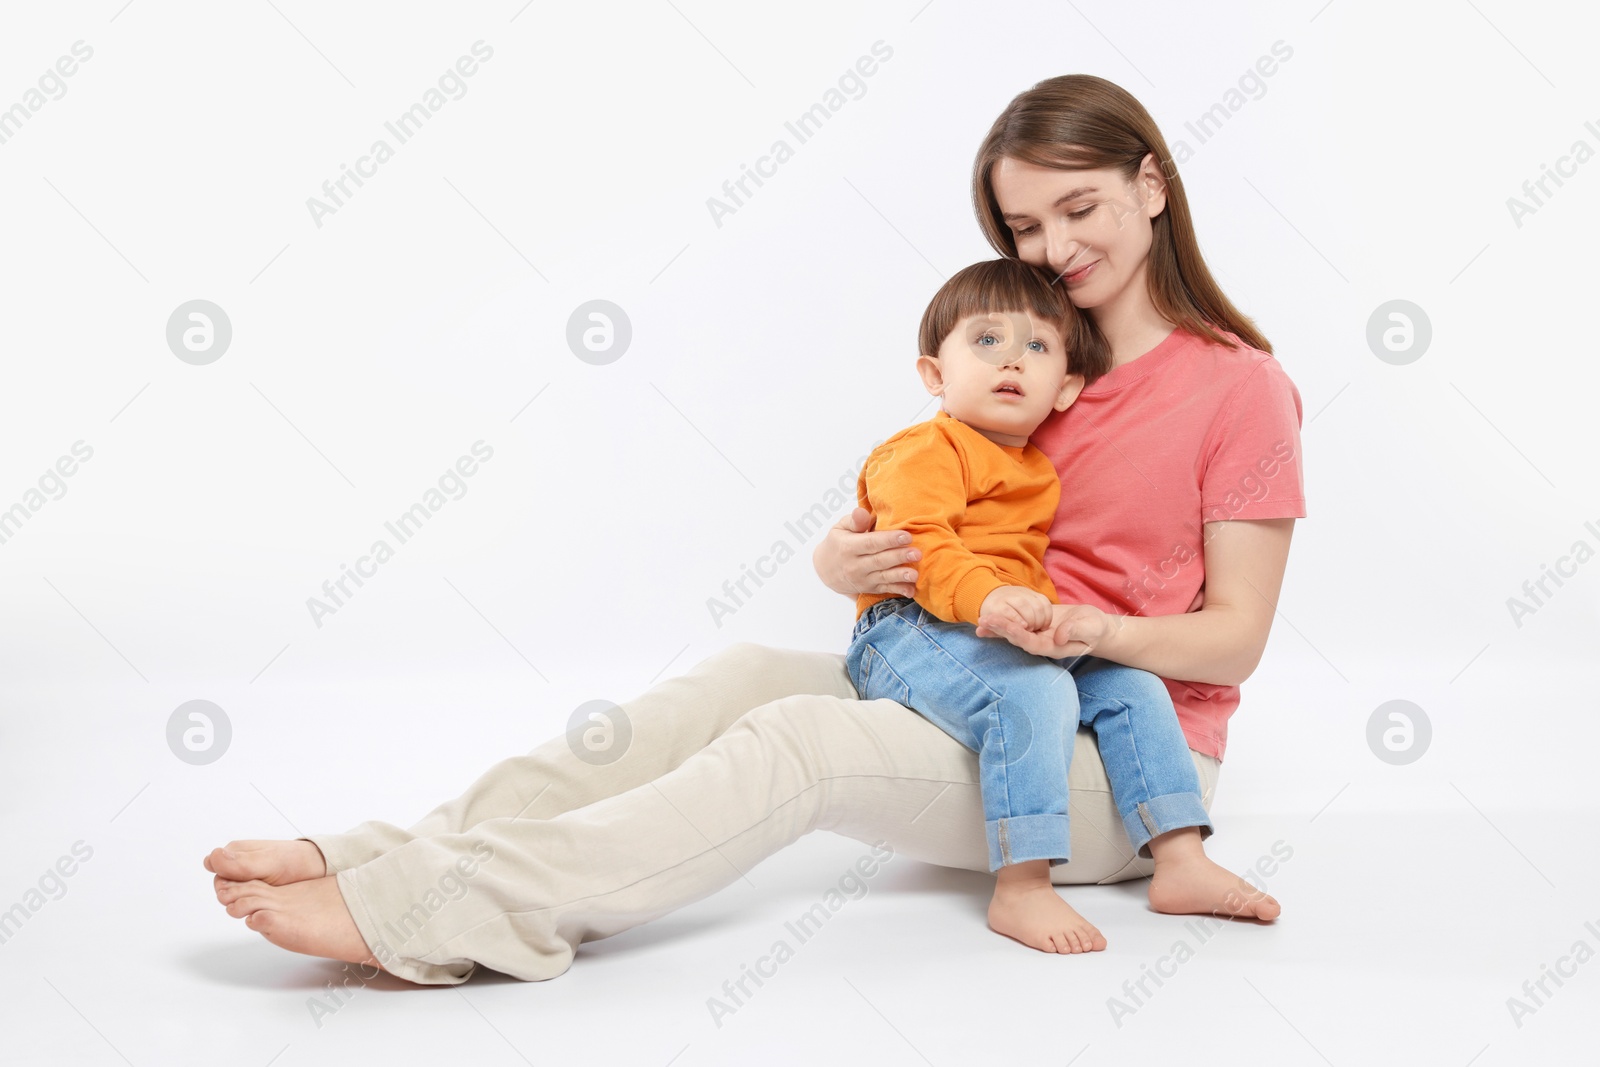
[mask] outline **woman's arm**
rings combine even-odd
[[[920,550],[910,546],[911,534],[900,530],[871,532],[876,520],[873,512],[857,507],[828,531],[813,553],[813,564],[818,576],[829,589],[850,597],[866,593],[887,593],[908,597],[915,597],[917,573],[914,563],[921,558]]]
[[[1029,652],[1054,658],[1088,653],[1170,679],[1236,686],[1248,678],[1259,662],[1273,621],[1295,519],[1231,520],[1205,523],[1203,606],[1196,612],[1154,617],[1111,615],[1087,605],[1057,605],[1054,626],[1032,634],[1003,618],[980,618],[978,636],[1001,636]]]

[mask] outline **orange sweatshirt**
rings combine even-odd
[[[902,529],[912,533],[911,545],[921,550],[915,601],[942,621],[975,624],[983,601],[995,588],[1012,585],[1035,589],[1055,603],[1061,602],[1042,561],[1060,497],[1060,479],[1050,459],[1034,445],[1002,446],[940,409],[933,418],[895,433],[871,452],[858,479],[858,503],[875,514],[875,531]],[[857,599],[857,617],[871,605],[891,594],[860,594]]]

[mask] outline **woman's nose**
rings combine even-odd
[[[1058,224],[1048,228],[1046,234],[1046,257],[1050,269],[1058,275],[1066,271],[1079,249],[1078,243],[1067,236],[1063,227]]]

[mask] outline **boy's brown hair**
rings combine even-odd
[[[1109,351],[1094,337],[1088,317],[1074,307],[1064,291],[1053,284],[1051,274],[1011,257],[977,262],[957,272],[942,285],[928,305],[919,328],[918,353],[936,358],[943,342],[962,319],[975,314],[998,313],[1026,313],[1050,322],[1057,327],[1066,348],[1068,373],[1081,374],[1089,384],[1110,370]]]

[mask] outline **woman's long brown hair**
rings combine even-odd
[[[1148,112],[1131,94],[1112,82],[1091,75],[1073,74],[1043,80],[1013,99],[996,120],[979,148],[973,171],[974,208],[989,243],[1004,256],[1017,256],[1014,234],[1005,223],[992,187],[992,167],[1006,157],[1056,169],[1115,169],[1128,181],[1133,181],[1146,155],[1153,154],[1166,184],[1166,207],[1152,222],[1152,243],[1148,257],[1147,280],[1152,304],[1163,317],[1190,332],[1232,348],[1235,344],[1219,331],[1227,331],[1251,347],[1270,353],[1273,348],[1254,323],[1231,303],[1214,280],[1201,255],[1182,181],[1162,135]],[[1088,314],[1093,342],[1105,347],[1103,336]]]

